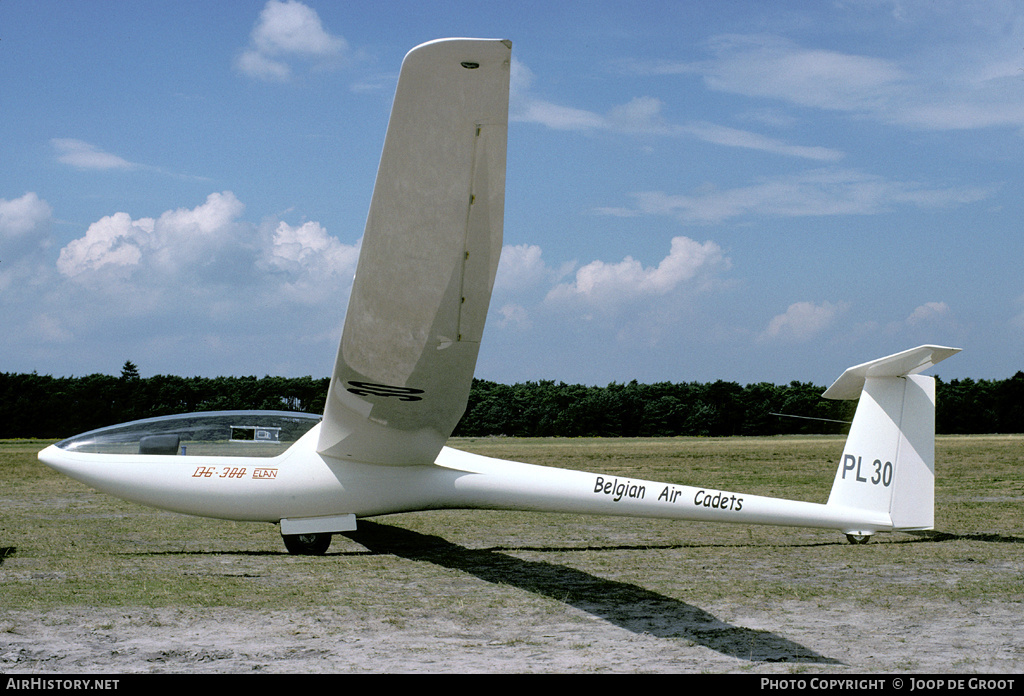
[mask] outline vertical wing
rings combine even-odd
[[[465,410],[502,243],[509,79],[511,42],[498,40],[448,39],[426,43],[410,51],[403,62],[371,204],[342,337],[330,385],[318,449],[323,455],[372,463],[393,464],[432,463]]]

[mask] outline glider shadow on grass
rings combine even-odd
[[[393,526],[362,520],[358,531],[345,533],[347,537],[376,554],[390,554],[410,560],[430,562],[439,566],[468,573],[490,583],[508,585],[565,603],[634,633],[687,640],[731,657],[753,661],[842,664],[771,632],[734,626],[697,607],[636,585],[601,578],[571,567],[544,562],[523,560],[498,551],[468,549],[437,536],[427,535]]]

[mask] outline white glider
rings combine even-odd
[[[45,464],[99,490],[149,506],[197,516],[277,523],[290,553],[324,554],[334,533],[355,530],[357,518],[416,510],[463,508],[544,511],[827,528],[838,530],[857,543],[877,532],[931,529],[933,522],[935,379],[917,374],[959,350],[927,345],[850,368],[823,394],[827,398],[860,400],[826,505],[518,463],[470,454],[444,446],[466,407],[502,243],[511,42],[499,40],[446,39],[413,48],[403,62],[346,317],[323,417],[289,412],[211,412],[142,420],[87,432],[45,448],[38,456]]]

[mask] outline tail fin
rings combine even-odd
[[[886,513],[890,516],[893,530],[920,530],[933,528],[934,504],[934,446],[935,378],[916,374],[956,353],[961,349],[926,345],[849,368],[822,396],[831,399],[860,399],[828,501],[832,505]],[[873,530],[851,530],[847,534],[870,534]]]

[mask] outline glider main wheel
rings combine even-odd
[[[332,541],[332,533],[315,533],[313,534],[281,535],[289,553],[295,555],[322,555],[326,553]]]
[[[855,545],[861,545],[866,544],[870,541],[871,535],[869,534],[846,534],[846,537],[849,543]]]

